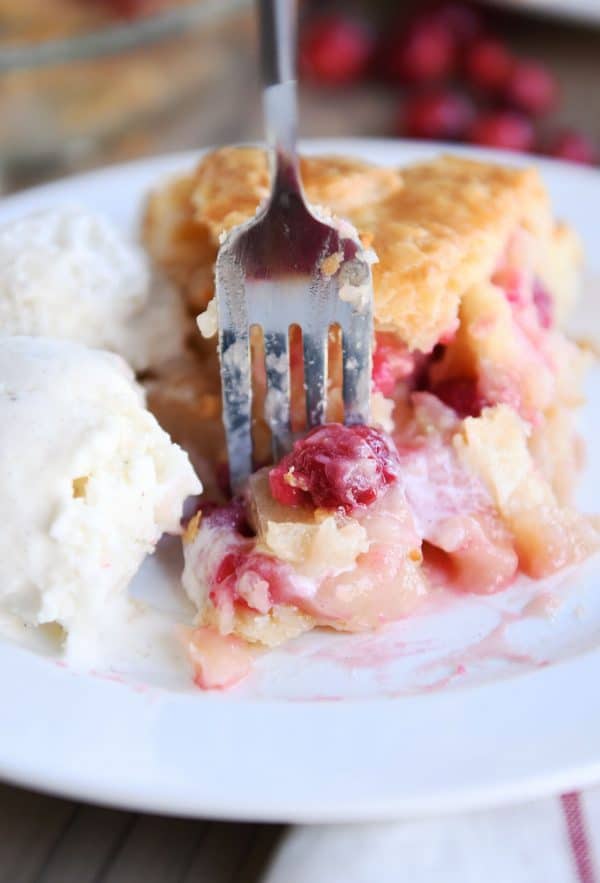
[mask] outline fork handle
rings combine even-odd
[[[295,72],[296,18],[296,0],[257,0],[260,28],[260,47],[262,76],[264,91],[263,101],[265,118],[266,138],[274,167],[273,180],[276,188],[289,192],[301,193],[296,145],[297,125],[297,92]]]
[[[295,7],[295,0],[258,0],[257,4],[258,8],[260,27],[260,46],[263,88],[295,80],[295,54],[294,50],[296,34]]]

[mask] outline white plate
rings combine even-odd
[[[0,644],[0,774],[7,780],[75,797],[150,811],[264,820],[362,820],[453,811],[527,798],[600,781],[600,707],[595,696],[600,673],[600,594],[597,590],[600,562],[595,560],[542,586],[524,582],[491,600],[468,596],[445,599],[388,630],[373,636],[308,635],[260,659],[252,678],[227,694],[204,694],[191,686],[186,668],[173,662],[174,644],[168,617],[152,619],[155,638],[150,642],[136,620],[126,626],[133,650],[109,669],[81,673],[61,666],[55,659],[3,640]],[[78,201],[108,214],[127,229],[134,225],[146,190],[172,170],[188,168],[194,158],[188,155],[140,162],[60,182],[2,201],[0,220],[58,201]],[[599,173],[540,160],[559,213],[581,230],[588,249],[590,279],[600,278],[600,237],[597,220],[600,191]],[[168,545],[144,567],[134,586],[135,593],[172,613],[181,602],[176,583],[177,551]],[[437,153],[440,147],[396,142],[348,140],[311,143],[310,150],[355,154],[381,163],[403,163]],[[584,429],[593,446],[600,430],[600,383],[592,378]],[[600,457],[594,458],[588,469],[581,502],[593,510],[600,486]],[[531,602],[544,590],[562,601],[554,620],[531,614]],[[590,335],[600,324],[587,307],[581,325]],[[529,604],[530,615],[518,615]]]
[[[492,5],[503,6],[522,13],[533,13],[559,19],[566,19],[600,25],[600,0],[487,0]]]

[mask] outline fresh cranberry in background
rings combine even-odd
[[[506,97],[509,102],[516,107],[535,116],[542,115],[552,110],[557,103],[559,90],[556,79],[546,66],[535,61],[524,60],[516,62],[510,75],[506,89]]]
[[[420,17],[434,21],[448,30],[458,45],[463,46],[475,40],[483,31],[483,21],[481,13],[470,4],[461,2],[453,2],[443,2],[433,3]]]
[[[514,65],[514,58],[506,46],[499,40],[487,38],[476,41],[467,51],[465,58],[465,73],[473,86],[485,92],[500,93],[507,87]]]
[[[598,162],[599,156],[598,152],[594,144],[589,137],[582,133],[572,130],[564,130],[557,135],[550,143],[546,152],[553,157],[569,161],[586,165],[592,165]]]
[[[535,137],[534,128],[531,122],[524,115],[510,111],[484,113],[477,118],[469,130],[468,139],[472,144],[517,151],[528,151],[533,148]]]
[[[393,80],[414,83],[423,83],[443,79],[451,75],[455,67],[456,53],[456,42],[448,30],[434,21],[423,20],[407,27],[403,26],[391,37],[383,51],[384,55],[383,67],[386,75]]]
[[[463,137],[474,119],[475,113],[473,102],[465,96],[450,90],[442,90],[434,92],[414,95],[408,98],[401,113],[399,131],[414,137],[430,139],[453,140]]]
[[[584,164],[596,164],[600,158],[595,145],[584,134],[567,130],[559,133],[540,147],[537,118],[552,111],[559,103],[559,85],[551,70],[537,61],[515,57],[504,40],[492,31],[493,19],[479,6],[466,0],[427,0],[414,6],[409,19],[395,24],[385,23],[376,47],[374,34],[365,21],[342,13],[323,13],[319,2],[306,0],[306,6],[314,10],[304,26],[300,40],[300,70],[303,75],[323,84],[342,86],[365,78],[372,73],[382,74],[393,83],[405,84],[404,102],[397,114],[395,128],[398,133],[426,139],[463,140],[480,145],[518,151],[538,150],[551,156]],[[96,0],[131,10],[146,10],[165,0]]]
[[[366,73],[373,53],[373,37],[369,28],[360,21],[339,15],[333,14],[316,18],[305,25],[301,34],[299,46],[299,69],[302,76],[313,81],[329,85],[341,85],[358,80]]]

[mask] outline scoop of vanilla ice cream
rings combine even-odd
[[[0,338],[0,505],[2,512],[0,538],[0,609],[33,626],[53,622],[60,624],[66,633],[67,654],[85,657],[88,644],[93,643],[94,625],[110,615],[111,599],[122,598],[128,582],[164,532],[178,533],[184,499],[202,489],[185,453],[173,443],[144,405],[144,395],[123,359],[111,353],[90,349],[75,342],[17,336]]]
[[[75,340],[97,348],[105,348],[121,354],[137,372],[180,354],[186,327],[184,309],[176,292],[165,280],[153,274],[148,260],[142,249],[128,239],[105,218],[74,206],[64,206],[37,212],[0,226],[0,334],[54,337]]]

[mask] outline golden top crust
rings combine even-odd
[[[193,172],[170,180],[153,192],[148,200],[143,221],[144,240],[152,256],[181,290],[189,309],[194,315],[204,310],[213,293],[213,268],[221,233],[252,216],[268,194],[269,174],[266,153],[260,149],[248,147],[226,147],[206,155]],[[353,208],[381,200],[402,187],[402,177],[396,170],[377,167],[355,159],[338,157],[319,157],[301,159],[302,176],[308,199],[313,203],[329,207],[339,216],[348,216]]]
[[[535,169],[513,169],[455,157],[442,157],[432,161],[404,169],[404,188],[373,207],[365,206],[350,217],[359,230],[371,230],[374,236],[373,247],[380,259],[373,269],[376,304],[376,320],[379,326],[393,330],[413,349],[429,350],[455,328],[461,296],[472,286],[490,277],[511,235],[520,228],[530,231],[538,242],[551,235],[552,223],[548,197]]]
[[[373,266],[375,293],[375,316],[377,327],[392,330],[412,349],[427,351],[455,330],[461,295],[475,284],[490,277],[511,235],[520,229],[529,231],[541,254],[554,233],[549,201],[537,170],[504,167],[457,157],[443,157],[399,171],[339,157],[303,158],[302,173],[308,200],[350,220],[376,251],[380,262]],[[251,216],[268,193],[269,176],[264,152],[256,147],[220,149],[204,157],[193,174],[177,180],[150,197],[145,224],[146,241],[155,257],[183,288],[190,309],[203,309],[212,292],[212,266],[218,245],[219,234]],[[196,257],[178,241],[183,237],[186,246],[197,236]],[[184,257],[174,257],[177,247]]]
[[[216,241],[223,230],[228,230],[252,216],[262,201],[268,197],[270,177],[265,151],[252,147],[226,147],[207,155],[197,168],[191,197],[196,219],[206,224]],[[381,201],[402,188],[402,177],[397,171],[375,166],[350,158],[332,156],[328,157],[301,157],[301,173],[308,200],[313,204],[326,206],[338,215],[348,217],[353,210]]]
[[[194,315],[203,310],[212,296],[213,288],[213,268],[217,247],[206,224],[195,219],[195,211],[191,198],[195,188],[195,176],[191,173],[172,179],[150,195],[145,209],[142,232],[146,245],[154,259],[181,291],[190,311]]]

